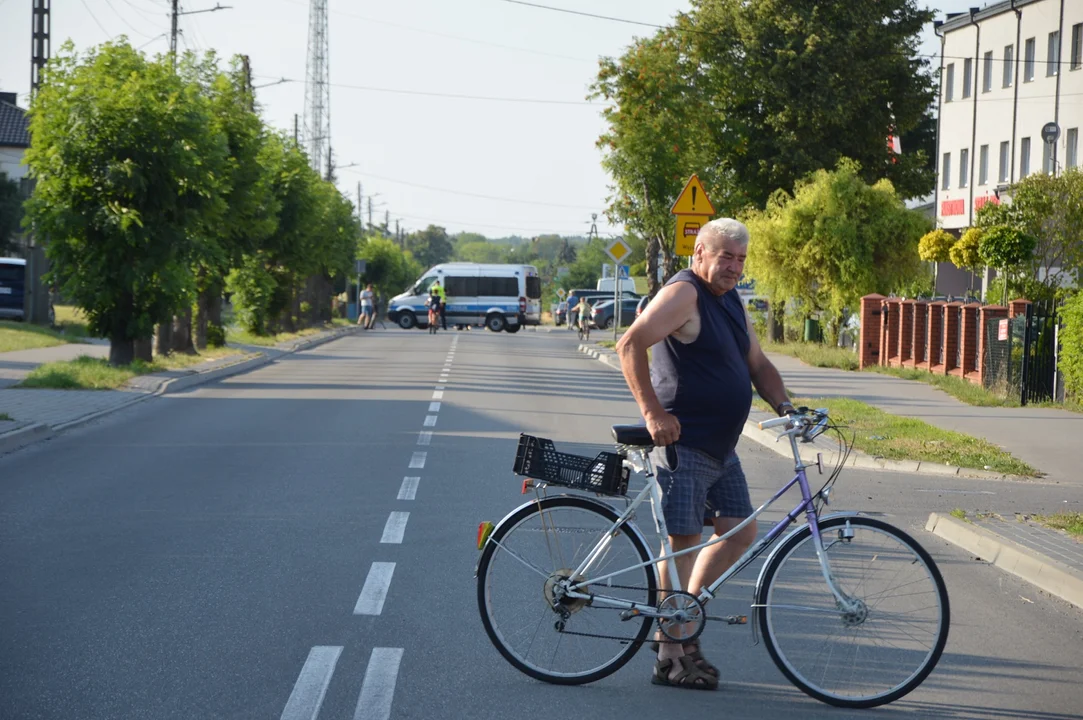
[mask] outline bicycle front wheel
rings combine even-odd
[[[819,525],[833,580],[844,595],[859,602],[849,613],[842,610],[825,582],[810,528],[805,528],[780,547],[764,574],[757,600],[760,629],[772,659],[790,681],[807,694],[826,703],[842,707],[867,708],[892,702],[916,688],[935,667],[945,647],[949,626],[949,600],[941,574],[929,554],[905,532],[879,520],[862,517],[838,517]]]
[[[494,531],[482,554],[478,571],[478,604],[485,630],[496,648],[514,667],[536,679],[557,684],[585,684],[608,676],[628,662],[647,637],[653,621],[642,616],[621,620],[621,609],[606,605],[605,600],[654,607],[657,603],[657,583],[653,565],[641,566],[652,558],[639,533],[626,523],[614,534],[608,534],[618,516],[609,506],[583,497],[561,496],[543,499],[520,508]],[[567,579],[599,543],[605,543],[585,580],[589,586],[581,592],[592,595],[592,600],[554,599],[553,584]],[[588,579],[612,573],[618,574],[594,584]]]

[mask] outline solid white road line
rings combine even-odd
[[[409,466],[411,468],[424,468],[426,460],[427,454],[426,452],[414,452],[412,455]]]
[[[387,595],[396,563],[388,562],[373,562],[353,612],[357,615],[380,615]]]
[[[441,400],[444,394],[442,390],[433,391],[432,400]]]
[[[398,494],[397,499],[402,500],[414,500],[415,498],[420,478],[416,476],[406,476],[404,478]]]
[[[315,720],[318,715],[338,659],[343,649],[341,646],[316,646],[311,649],[281,716],[281,720]]]
[[[427,415],[424,422],[424,427],[431,427],[435,426],[437,419],[437,415]]]
[[[374,648],[367,666],[353,720],[389,720],[397,677],[403,654],[403,648]]]
[[[439,412],[441,407],[441,402],[430,402],[429,408],[428,412]]]
[[[401,544],[403,539],[405,529],[409,516],[409,512],[397,511],[392,511],[385,525],[380,542],[382,544]]]
[[[426,446],[430,445],[433,433],[430,431],[420,431],[417,444],[420,446]]]

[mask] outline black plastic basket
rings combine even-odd
[[[552,440],[521,434],[516,454],[514,469],[516,474],[540,480],[550,484],[579,489],[606,495],[626,495],[628,487],[629,470],[623,466],[623,458],[616,453],[602,452],[593,458],[557,452]]]

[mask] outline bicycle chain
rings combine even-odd
[[[603,639],[613,639],[630,643],[639,642],[643,645],[647,640],[639,641],[635,638],[589,633],[574,631],[569,631],[558,627],[557,632],[570,635],[596,638]],[[612,584],[607,584],[603,587],[619,589],[641,590],[650,592],[650,588],[634,586],[628,586]],[[663,644],[678,644],[678,641],[668,639],[656,640],[653,642],[659,642]],[[682,591],[664,591],[673,594],[682,594],[694,597],[689,593]],[[620,608],[593,608],[593,609],[618,611]],[[562,616],[561,621],[558,621],[558,625],[567,618]],[[653,624],[662,618],[656,618],[651,622]]]

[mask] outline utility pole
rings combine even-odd
[[[31,77],[31,95],[35,94],[40,87],[42,70],[50,58],[51,6],[51,0],[33,0],[32,10]]]
[[[359,223],[363,223],[363,219],[362,212],[363,214],[362,193],[362,186],[360,181],[358,181],[357,186],[357,214]]]
[[[329,83],[328,0],[309,0],[308,36],[304,104],[304,137],[308,151],[309,162],[320,176],[325,176],[323,164],[325,158],[329,159],[330,135],[330,88]]]
[[[295,113],[294,118],[294,126],[293,139],[295,147],[299,145],[299,138],[298,123],[299,119],[298,114]]]
[[[367,201],[368,205],[368,221],[369,229],[371,230],[373,223],[373,205],[372,196],[370,196]]]
[[[232,8],[232,6],[223,6],[217,3],[214,8],[210,8],[201,10],[183,11],[179,10],[179,0],[171,0],[171,19],[170,52],[174,71],[176,68],[177,44],[177,37],[180,31],[178,28],[178,20],[179,16],[219,11]]]

